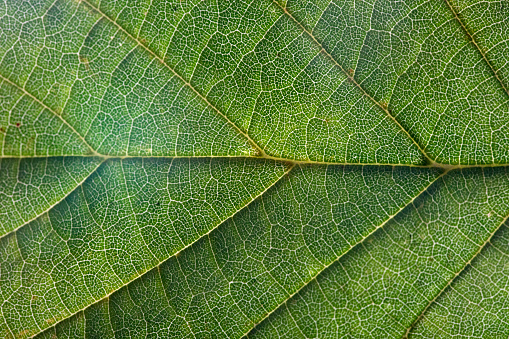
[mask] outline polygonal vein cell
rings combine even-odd
[[[435,301],[409,334],[409,338],[456,338],[460,337],[479,338],[504,338],[509,336],[509,310],[508,306],[509,292],[508,270],[509,242],[509,226],[507,222],[495,234],[488,245],[454,281],[448,289]]]
[[[509,214],[509,174],[506,167],[483,169],[454,170],[435,182],[430,188],[388,223],[325,270],[314,280],[251,332],[248,338],[275,338],[289,336],[313,338],[339,337],[402,338],[420,315],[427,307],[481,249]],[[452,311],[462,315],[466,309],[456,310],[452,304]],[[458,318],[451,318],[449,326],[453,327]],[[431,310],[448,311],[433,305]],[[507,302],[500,299],[502,309]],[[447,323],[444,318],[442,324]]]
[[[23,8],[23,3],[9,3],[5,11],[19,20],[4,22],[5,46],[0,49],[0,73],[49,106],[75,129],[98,153],[112,155],[256,155],[256,151],[243,134],[247,133],[269,156],[308,161],[367,163],[422,164],[425,159],[416,145],[385,113],[381,108],[366,97],[333,62],[320,52],[320,47],[275,4],[264,0],[245,2],[181,2],[174,4],[163,2],[79,2],[59,0],[54,3],[28,9]],[[26,11],[24,19],[18,18],[20,11]],[[242,133],[225,119],[222,114],[234,123]]]
[[[227,120],[216,112],[163,64],[135,42],[124,32],[84,2],[59,0],[33,5],[29,2],[16,1],[7,3],[0,25],[0,74],[41,101],[70,125],[99,153],[110,155],[148,155],[161,156],[254,155],[258,152]],[[6,133],[4,148],[21,149],[21,139],[16,137],[17,129],[9,128]],[[35,112],[25,116],[25,129],[34,128],[39,113]],[[12,105],[8,108],[9,115],[25,115],[26,106]],[[36,137],[47,134],[43,131],[34,133]],[[39,147],[52,148],[49,142]],[[76,154],[67,150],[64,154]]]
[[[439,176],[438,170],[396,167],[318,166],[304,166],[295,168],[260,197],[208,235],[180,253],[100,302],[45,332],[49,336],[75,329],[88,336],[106,337],[119,336],[143,337],[156,333],[161,337],[181,338],[198,336],[238,338],[248,331],[267,314],[271,312],[328,265],[346,252],[394,215]]]
[[[24,337],[32,335],[101,299],[196,241],[243,207],[279,179],[288,168],[283,164],[267,160],[245,159],[142,159],[108,160],[76,190],[48,212],[0,240],[0,308],[0,333],[4,336]]]

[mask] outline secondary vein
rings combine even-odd
[[[189,88],[209,106],[221,116],[242,135],[245,137],[258,152],[260,155],[264,156],[265,154],[264,150],[246,133],[243,131],[235,124],[224,114],[217,108],[204,96],[193,86],[171,67],[167,64],[165,60],[160,57],[154,52],[142,43],[127,31],[119,24],[114,20],[101,11],[100,9],[89,2],[89,0],[81,0],[85,3],[99,13],[103,17],[117,27],[120,31],[126,35],[131,39],[136,42],[136,44],[148,52],[151,56],[157,60],[168,69]]]
[[[449,8],[460,25],[465,33],[477,49],[491,70],[503,89],[509,98],[509,90],[504,84],[493,66],[488,59],[483,51],[477,43],[475,39],[473,34],[470,33],[466,26],[460,18],[457,12],[454,7],[449,0],[445,0]]]
[[[56,116],[59,119],[69,128],[70,128],[75,135],[84,143],[86,147],[90,149],[91,153],[91,156],[103,156],[97,152],[85,139],[81,134],[77,132],[73,126],[71,125],[56,112],[32,94],[25,89],[21,87],[7,78],[0,74],[0,78],[24,93],[26,95]]]
[[[435,161],[424,150],[409,133],[389,111],[388,109],[381,104],[370,95],[366,91],[354,78],[351,74],[348,73],[322,45],[314,36],[310,31],[305,28],[303,24],[296,19],[286,8],[282,6],[275,0],[273,1],[279,8],[283,10],[285,14],[295,22],[303,31],[307,33],[312,40],[321,48],[323,53],[348,77],[349,81],[353,84],[370,100],[387,114],[387,115],[398,127],[414,144],[424,156],[430,164],[435,164]]]
[[[439,293],[431,300],[429,302],[412,324],[409,327],[405,333],[402,337],[402,339],[408,338],[408,336],[412,330],[421,318],[423,318],[426,312],[436,301],[445,291],[452,283],[479,254],[490,242],[493,237],[497,232],[506,222],[509,218],[508,214],[503,220],[491,234],[488,238],[474,254],[465,264],[447,283]]]

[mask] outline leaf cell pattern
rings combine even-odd
[[[509,334],[507,280],[509,190],[509,3],[505,0],[254,0],[232,1],[202,0],[14,0],[0,2],[0,337],[13,338],[372,338],[506,338]]]

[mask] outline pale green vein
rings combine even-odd
[[[479,248],[474,254],[465,264],[459,271],[455,273],[453,277],[449,280],[439,293],[431,300],[429,302],[426,306],[414,321],[403,336],[402,339],[406,339],[419,320],[424,317],[426,312],[445,291],[461,273],[465,270],[478,255],[491,241],[491,240],[496,233],[505,223],[509,219],[509,215],[507,215],[498,226],[494,230],[483,244]]]
[[[498,74],[491,63],[488,59],[483,51],[477,43],[475,39],[473,34],[471,34],[459,16],[457,12],[453,6],[450,2],[450,0],[445,0],[449,8],[467,36],[468,36],[471,41],[477,49],[481,55],[482,57],[489,67],[505,92],[509,98],[509,90],[504,84],[500,78]]]
[[[73,126],[71,125],[56,112],[45,104],[40,100],[26,90],[2,75],[0,73],[0,78],[16,88],[21,91],[26,95],[43,107],[45,109],[49,111],[53,114],[67,126],[80,140],[86,147],[90,149],[91,153],[90,157],[91,156],[103,156],[100,154],[93,148],[87,142],[83,136],[77,132]]]

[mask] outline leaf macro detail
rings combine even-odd
[[[205,0],[13,0],[0,2],[0,338],[498,338],[509,336],[507,278],[509,238],[509,3],[505,0],[257,0],[235,1]]]

